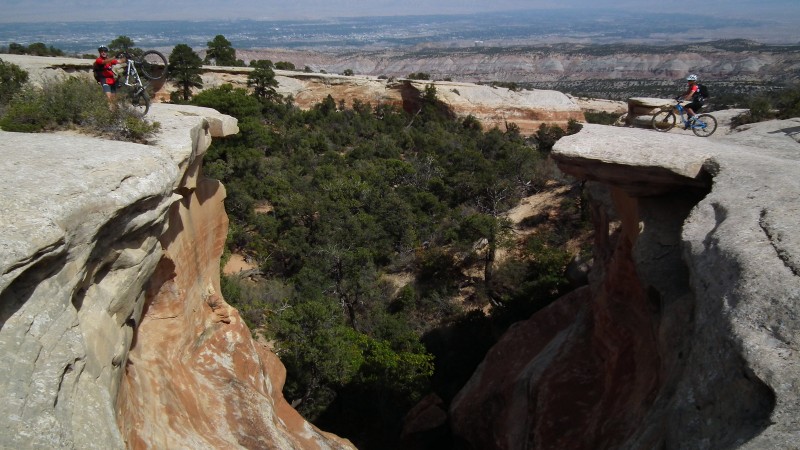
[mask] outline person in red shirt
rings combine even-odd
[[[98,47],[99,57],[95,60],[93,69],[95,74],[95,79],[101,84],[103,91],[106,95],[110,103],[114,103],[116,92],[116,76],[113,70],[113,66],[117,64],[122,64],[126,62],[125,58],[116,59],[108,57],[109,48],[105,46]]]
[[[700,88],[698,84],[698,79],[697,75],[691,74],[686,78],[688,85],[687,90],[681,95],[676,98],[676,100],[681,100],[691,101],[691,103],[687,104],[685,108],[687,112],[687,116],[691,120],[694,115],[699,112],[703,106],[704,100],[700,93]]]

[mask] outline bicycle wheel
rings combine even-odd
[[[149,96],[144,88],[142,88],[137,90],[132,93],[130,98],[131,104],[138,115],[141,117],[145,116],[148,113],[150,105],[150,100]]]
[[[675,126],[676,122],[676,118],[675,114],[671,111],[658,111],[653,117],[651,122],[654,129],[658,131],[665,132],[671,130]]]
[[[717,127],[717,123],[716,119],[712,116],[708,114],[701,114],[696,116],[695,122],[692,126],[692,130],[694,134],[700,137],[707,137],[713,134]]]
[[[166,76],[168,63],[166,58],[161,52],[150,50],[143,53],[138,63],[140,69],[140,73],[146,78],[150,80],[157,80]]]

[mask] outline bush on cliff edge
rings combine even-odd
[[[8,63],[0,59],[0,116],[3,112],[3,108],[11,99],[28,81],[28,73],[15,64]]]
[[[0,128],[6,131],[19,132],[37,132],[67,129],[77,129],[84,132],[118,140],[137,142],[147,142],[160,128],[160,124],[149,122],[138,116],[136,112],[118,96],[117,104],[111,109],[105,96],[95,82],[85,78],[70,77],[47,80],[40,87],[27,83],[20,83],[16,86],[8,86],[9,94],[4,100],[0,109]],[[3,93],[7,86],[4,75]],[[2,68],[9,72],[14,69]]]

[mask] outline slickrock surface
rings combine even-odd
[[[0,224],[0,349],[6,360],[0,367],[0,448],[27,449],[206,448],[353,448],[348,442],[316,430],[287,405],[281,394],[284,370],[273,354],[254,342],[238,314],[219,295],[219,260],[228,226],[223,206],[224,189],[218,182],[200,177],[202,156],[214,135],[220,137],[238,132],[235,119],[204,108],[154,104],[150,118],[161,123],[162,131],[154,146],[125,143],[72,134],[25,134],[0,132],[1,171]]]
[[[512,328],[497,344],[450,407],[453,433],[474,448],[670,449],[795,448],[800,439],[800,239],[794,238],[800,218],[800,184],[796,175],[800,166],[800,119],[764,123],[714,139],[645,130],[586,125],[581,132],[558,141],[553,156],[563,170],[589,182],[596,231],[595,262],[589,289],[573,293]],[[613,220],[622,223],[619,232],[609,234]]]

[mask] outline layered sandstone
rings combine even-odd
[[[298,67],[309,66],[316,71],[323,70],[339,73],[349,69],[361,74],[403,77],[411,73],[426,72],[437,78],[451,77],[466,81],[550,82],[570,80],[620,80],[628,84],[632,80],[681,80],[692,70],[709,79],[741,82],[771,80],[787,77],[797,79],[792,68],[799,61],[796,52],[783,46],[771,46],[742,41],[717,41],[672,47],[659,46],[562,44],[527,46],[454,48],[442,46],[428,45],[400,50],[392,49],[373,51],[330,53],[276,49],[254,49],[236,52],[246,61],[261,59],[292,62]]]
[[[498,127],[505,130],[508,123],[516,123],[522,133],[528,135],[536,132],[542,123],[565,127],[570,119],[580,121],[584,120],[582,109],[574,99],[560,92],[549,90],[525,90],[515,91],[504,88],[470,83],[435,81],[396,80],[382,79],[372,76],[347,76],[319,73],[308,73],[276,70],[277,92],[285,96],[291,96],[298,107],[308,109],[319,103],[329,95],[338,103],[343,103],[350,107],[355,100],[373,105],[390,104],[414,113],[418,111],[421,96],[427,85],[432,84],[437,88],[437,97],[459,117],[473,116],[486,128]],[[2,55],[2,59],[19,65],[30,71],[35,82],[51,76],[70,74],[90,75],[91,61],[71,58],[49,58],[13,55]],[[247,77],[252,68],[220,67],[205,66],[202,75],[204,88],[211,88],[226,84],[241,88],[247,88]],[[170,93],[177,89],[168,83],[159,85],[153,101],[169,102]]]
[[[412,114],[418,111],[422,94],[427,86],[432,84],[436,89],[438,99],[442,102],[458,117],[474,116],[485,128],[497,127],[504,130],[509,123],[516,123],[522,134],[529,135],[535,133],[541,124],[566,126],[569,120],[584,121],[583,110],[574,99],[558,91],[546,90],[515,90],[471,83],[446,81],[392,80],[366,76],[346,76],[330,74],[292,72],[278,70],[275,79],[280,83],[276,90],[282,95],[292,97],[296,105],[306,110],[321,102],[329,95],[337,102],[350,106],[356,101],[373,105],[390,104],[404,109]],[[245,88],[247,76],[251,69],[221,68],[207,67],[203,77],[205,87],[214,87],[226,83]]]
[[[794,448],[800,436],[800,368],[797,363],[800,349],[800,242],[792,236],[800,217],[796,201],[800,188],[795,175],[800,167],[799,119],[761,124],[712,140],[677,134],[587,125],[581,132],[557,142],[554,156],[563,170],[589,182],[596,228],[595,263],[589,287],[571,294],[512,328],[491,351],[449,409],[455,437],[471,448],[673,449],[766,448]]]
[[[154,145],[125,143],[66,133],[36,135],[0,132],[3,198],[0,202],[0,349],[8,361],[0,367],[0,448],[27,449],[208,448],[353,448],[348,442],[317,430],[290,408],[281,395],[284,370],[277,358],[254,340],[236,311],[220,297],[219,262],[227,231],[223,186],[201,176],[202,157],[212,138],[238,132],[235,119],[204,108],[153,105],[152,118],[162,124],[161,132]]]

